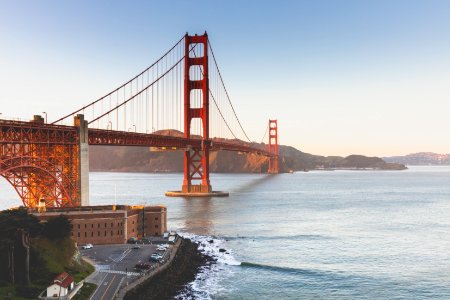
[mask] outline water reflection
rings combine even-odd
[[[181,217],[184,221],[183,231],[184,230],[202,235],[206,235],[214,232],[214,224],[212,220],[214,219],[212,211],[213,211],[213,203],[214,199],[209,197],[199,198],[182,198],[183,204],[180,210]]]

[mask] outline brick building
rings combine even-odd
[[[117,205],[106,205],[104,206],[86,206],[67,208],[47,208],[43,211],[38,209],[30,209],[30,212],[42,221],[59,215],[63,215],[71,221],[72,226],[71,237],[80,245],[89,243],[94,244],[115,244],[124,243],[132,237],[137,238],[148,236],[161,236],[167,229],[167,208],[164,206],[139,206]]]

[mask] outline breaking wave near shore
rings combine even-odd
[[[205,255],[211,258],[211,261],[204,266],[201,267],[194,281],[188,284],[175,299],[202,299],[207,300],[219,295],[223,292],[230,290],[225,288],[221,285],[221,281],[232,276],[235,272],[229,266],[238,266],[242,264],[234,258],[232,250],[225,247],[225,240],[220,238],[208,236],[196,235],[191,233],[179,232],[179,235],[190,240],[198,245],[198,250]]]

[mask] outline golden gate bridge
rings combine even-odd
[[[276,120],[269,120],[264,137],[268,135],[268,147],[252,142],[243,127],[232,104],[206,32],[202,35],[185,35],[155,62],[130,80],[102,97],[50,123],[37,114],[30,122],[7,120],[0,120],[0,174],[14,187],[25,206],[36,207],[44,201],[46,206],[77,206],[89,204],[89,145],[143,146],[184,151],[184,175],[181,191],[175,195],[192,196],[214,196],[209,177],[209,152],[221,150],[253,153],[268,157],[268,173],[278,173],[278,128]]]

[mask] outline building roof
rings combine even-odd
[[[58,285],[64,288],[66,288],[74,281],[72,276],[71,276],[66,272],[64,272],[55,277],[55,278],[53,283]]]

